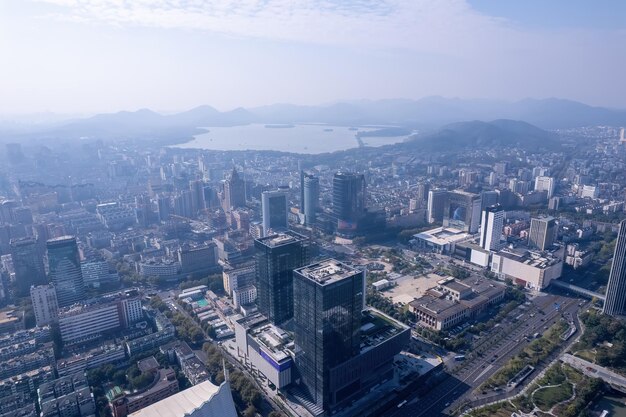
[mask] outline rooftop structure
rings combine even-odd
[[[237,416],[228,381],[223,382],[220,386],[216,386],[209,381],[205,381],[197,385],[173,395],[158,402],[144,408],[128,415],[132,417],[235,417]]]

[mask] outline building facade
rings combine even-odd
[[[50,281],[55,287],[59,307],[65,307],[81,301],[85,298],[85,292],[79,253],[76,238],[72,236],[64,236],[59,238],[48,240],[47,247],[49,271],[49,277]]]
[[[37,326],[41,327],[57,321],[58,315],[58,305],[56,293],[54,286],[50,285],[42,285],[40,286],[33,286],[30,290],[31,300],[36,321]]]
[[[293,285],[293,270],[307,264],[309,257],[308,238],[290,231],[255,240],[255,252],[257,300],[259,311],[265,315],[273,324],[281,324],[293,317],[294,300]]]
[[[273,191],[266,191],[262,193],[262,222],[264,237],[274,233],[287,230],[288,226],[288,199],[287,192],[280,190]]]
[[[12,239],[10,243],[11,249],[11,254],[15,275],[16,292],[18,296],[27,296],[32,285],[37,286],[47,284],[42,255],[36,240],[31,237],[17,239]]]
[[[623,316],[626,309],[626,220],[623,220],[620,224],[608,283],[606,293],[606,297],[603,309],[603,313],[613,316]]]

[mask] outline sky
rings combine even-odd
[[[0,115],[44,112],[86,114],[148,108],[163,112],[180,111],[207,104],[222,110],[279,103],[322,104],[343,100],[397,98],[415,99],[435,95],[447,97],[500,99],[512,101],[528,98],[565,98],[599,106],[626,109],[626,0],[216,0],[0,0]]]

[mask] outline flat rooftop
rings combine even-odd
[[[459,229],[448,227],[439,227],[434,229],[429,230],[413,235],[414,238],[428,241],[436,245],[443,246],[447,244],[460,242],[471,237],[471,235]]]
[[[324,285],[336,282],[359,273],[362,271],[334,259],[329,259],[321,262],[309,265],[295,270],[301,275],[318,283]]]
[[[258,239],[258,241],[269,247],[276,247],[296,242],[305,241],[306,237],[294,232],[287,231],[268,236]]]
[[[398,321],[376,310],[368,308],[362,311],[360,339],[360,345],[361,353],[368,350],[405,331],[409,331],[409,327]]]

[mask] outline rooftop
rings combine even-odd
[[[226,382],[219,386],[214,385],[209,381],[205,381],[199,384],[164,399],[156,403],[146,407],[134,413],[129,414],[130,417],[179,417],[196,415],[201,415],[204,417],[236,417],[236,413],[230,390],[230,385]]]
[[[425,240],[437,245],[442,246],[447,244],[460,242],[467,239],[472,236],[461,230],[449,227],[439,227],[434,229],[428,230],[417,234],[412,237]]]
[[[334,259],[329,259],[321,262],[309,265],[295,270],[304,277],[308,278],[324,285],[336,282],[359,273],[361,273],[361,271],[348,265]]]
[[[283,232],[262,238],[258,239],[258,241],[269,247],[275,247],[306,240],[306,237],[291,231],[286,231],[288,232]]]

